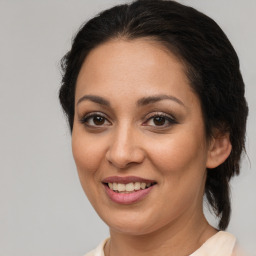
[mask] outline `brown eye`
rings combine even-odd
[[[158,117],[154,117],[153,120],[154,124],[157,126],[161,126],[165,125],[166,119],[165,117],[157,116]]]
[[[106,117],[105,117],[101,114],[93,113],[91,113],[87,115],[80,120],[81,123],[89,127],[103,127],[111,125],[111,124]]]
[[[100,116],[94,116],[93,119],[93,123],[96,125],[103,125],[105,121],[105,118],[104,118]]]
[[[178,124],[177,123],[176,119],[172,116],[168,114],[164,113],[152,113],[150,117],[149,117],[145,123],[143,123],[143,126],[149,126],[161,129],[170,127],[176,124]]]

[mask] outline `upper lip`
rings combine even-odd
[[[134,182],[153,183],[157,183],[154,180],[146,179],[140,177],[134,176],[128,176],[124,177],[120,176],[112,176],[108,177],[102,180],[103,183],[119,183],[126,184]]]

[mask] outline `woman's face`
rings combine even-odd
[[[130,234],[145,234],[156,231],[167,225],[173,225],[179,223],[183,225],[193,216],[202,215],[202,200],[204,189],[208,156],[208,145],[205,134],[203,118],[199,99],[191,89],[182,64],[177,58],[155,42],[144,39],[131,40],[133,41],[118,40],[107,42],[90,52],[81,69],[78,77],[75,98],[75,116],[72,137],[72,148],[81,184],[89,200],[99,215],[109,226],[113,230]]]

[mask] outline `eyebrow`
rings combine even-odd
[[[145,97],[142,98],[137,101],[137,106],[143,106],[154,103],[159,101],[166,100],[171,100],[185,107],[185,104],[179,99],[173,96],[162,94],[164,95],[156,95]],[[111,106],[110,102],[102,97],[94,95],[85,95],[79,99],[77,103],[77,105],[83,101],[89,100],[95,103],[109,107]]]
[[[82,97],[78,100],[77,105],[81,102],[84,101],[88,100],[98,104],[103,105],[109,107],[110,107],[110,102],[107,100],[99,96],[93,95],[86,95]]]
[[[179,99],[173,96],[167,95],[152,95],[154,96],[144,97],[138,100],[137,105],[139,106],[143,106],[157,102],[163,100],[171,100],[183,106],[185,106],[185,104]]]

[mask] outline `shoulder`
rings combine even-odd
[[[104,256],[104,247],[109,238],[108,238],[104,240],[95,248],[95,249],[85,254],[84,256]]]
[[[189,256],[206,256],[204,255],[211,256],[241,256],[239,255],[233,255],[233,253],[235,246],[236,242],[236,238],[231,234],[227,232],[221,231],[220,231],[214,235],[207,240],[199,249]]]
[[[246,254],[238,244],[236,244],[232,253],[231,256],[248,256],[247,253]]]
[[[85,256],[95,256],[95,250],[93,250],[89,252],[84,255]]]

